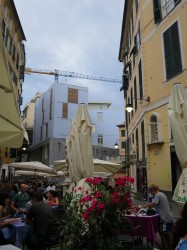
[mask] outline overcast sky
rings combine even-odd
[[[117,79],[121,80],[123,65],[118,60],[123,12],[124,0],[33,0],[29,1],[23,0],[14,0],[15,4],[27,41],[25,42],[26,56],[26,66],[34,69],[49,70],[58,70],[75,72],[90,75]],[[112,110],[121,111],[121,117],[117,122],[124,122],[124,108],[123,93],[119,91],[122,84],[118,83],[100,82],[96,81],[68,78],[65,82],[82,86],[87,86],[89,91],[89,101],[93,101],[112,102]],[[38,92],[45,92],[55,80],[53,76],[37,74],[26,75],[23,87],[23,106]],[[59,81],[64,83],[65,77],[60,77]],[[116,112],[118,118],[120,113]]]

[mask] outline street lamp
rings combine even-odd
[[[114,143],[114,148],[117,149],[119,148],[119,146],[117,142],[117,140],[115,144]]]
[[[132,103],[127,103],[125,109],[125,111],[126,109],[128,113],[132,113],[130,112],[134,109]],[[145,101],[149,103],[150,101],[150,97],[147,97],[147,99],[141,98],[142,99],[138,98],[131,98],[133,99],[143,101]]]

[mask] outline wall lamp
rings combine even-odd
[[[134,109],[132,104],[128,103],[129,104],[126,104],[125,110],[128,110],[126,111],[130,113],[133,109]],[[150,97],[147,97],[147,99],[141,98],[142,99],[136,98],[132,98],[134,99],[142,101],[145,101],[149,103],[150,101]]]
[[[115,144],[114,143],[114,148],[117,149],[119,148],[119,146],[117,142],[117,140]]]

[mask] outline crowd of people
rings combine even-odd
[[[28,225],[25,239],[30,250],[43,249],[45,237],[49,221],[54,220],[54,214],[52,207],[60,205],[57,191],[54,183],[48,183],[44,186],[40,181],[34,181],[29,183],[20,183],[16,182],[12,183],[2,183],[0,187],[0,245],[11,243],[14,244],[11,240],[4,238],[2,229],[6,227],[11,223],[20,220],[17,215],[20,213],[25,212],[26,215],[25,222]],[[182,211],[181,218],[174,222],[174,217],[167,198],[165,194],[161,192],[158,186],[154,184],[149,187],[149,192],[153,198],[150,202],[146,202],[142,208],[147,209],[153,207],[158,213],[160,218],[159,231],[162,243],[163,250],[182,250],[187,249],[187,202],[184,206]],[[8,221],[4,219],[11,217]]]
[[[54,219],[54,213],[52,207],[60,205],[59,204],[58,192],[56,191],[56,187],[54,183],[48,183],[44,186],[40,181],[35,181],[27,183],[19,183],[15,181],[14,183],[2,183],[0,187],[0,245],[9,244],[13,244],[12,239],[8,239],[4,237],[3,233],[3,229],[13,222],[20,221],[20,214],[25,214],[25,222],[28,226],[25,229],[25,241],[31,250],[43,249],[45,237],[49,222]]]

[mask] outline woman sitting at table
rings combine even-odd
[[[15,244],[9,239],[5,239],[4,236],[4,230],[8,229],[5,227],[9,226],[10,223],[16,222],[20,220],[20,218],[7,218],[10,217],[10,194],[6,192],[1,192],[0,199],[0,245],[11,244]]]
[[[0,220],[3,217],[5,217],[10,215],[10,194],[7,192],[2,192],[0,198]]]
[[[59,200],[57,196],[57,192],[53,190],[49,190],[47,194],[48,200],[47,198],[47,203],[51,206],[58,206],[59,204]]]

